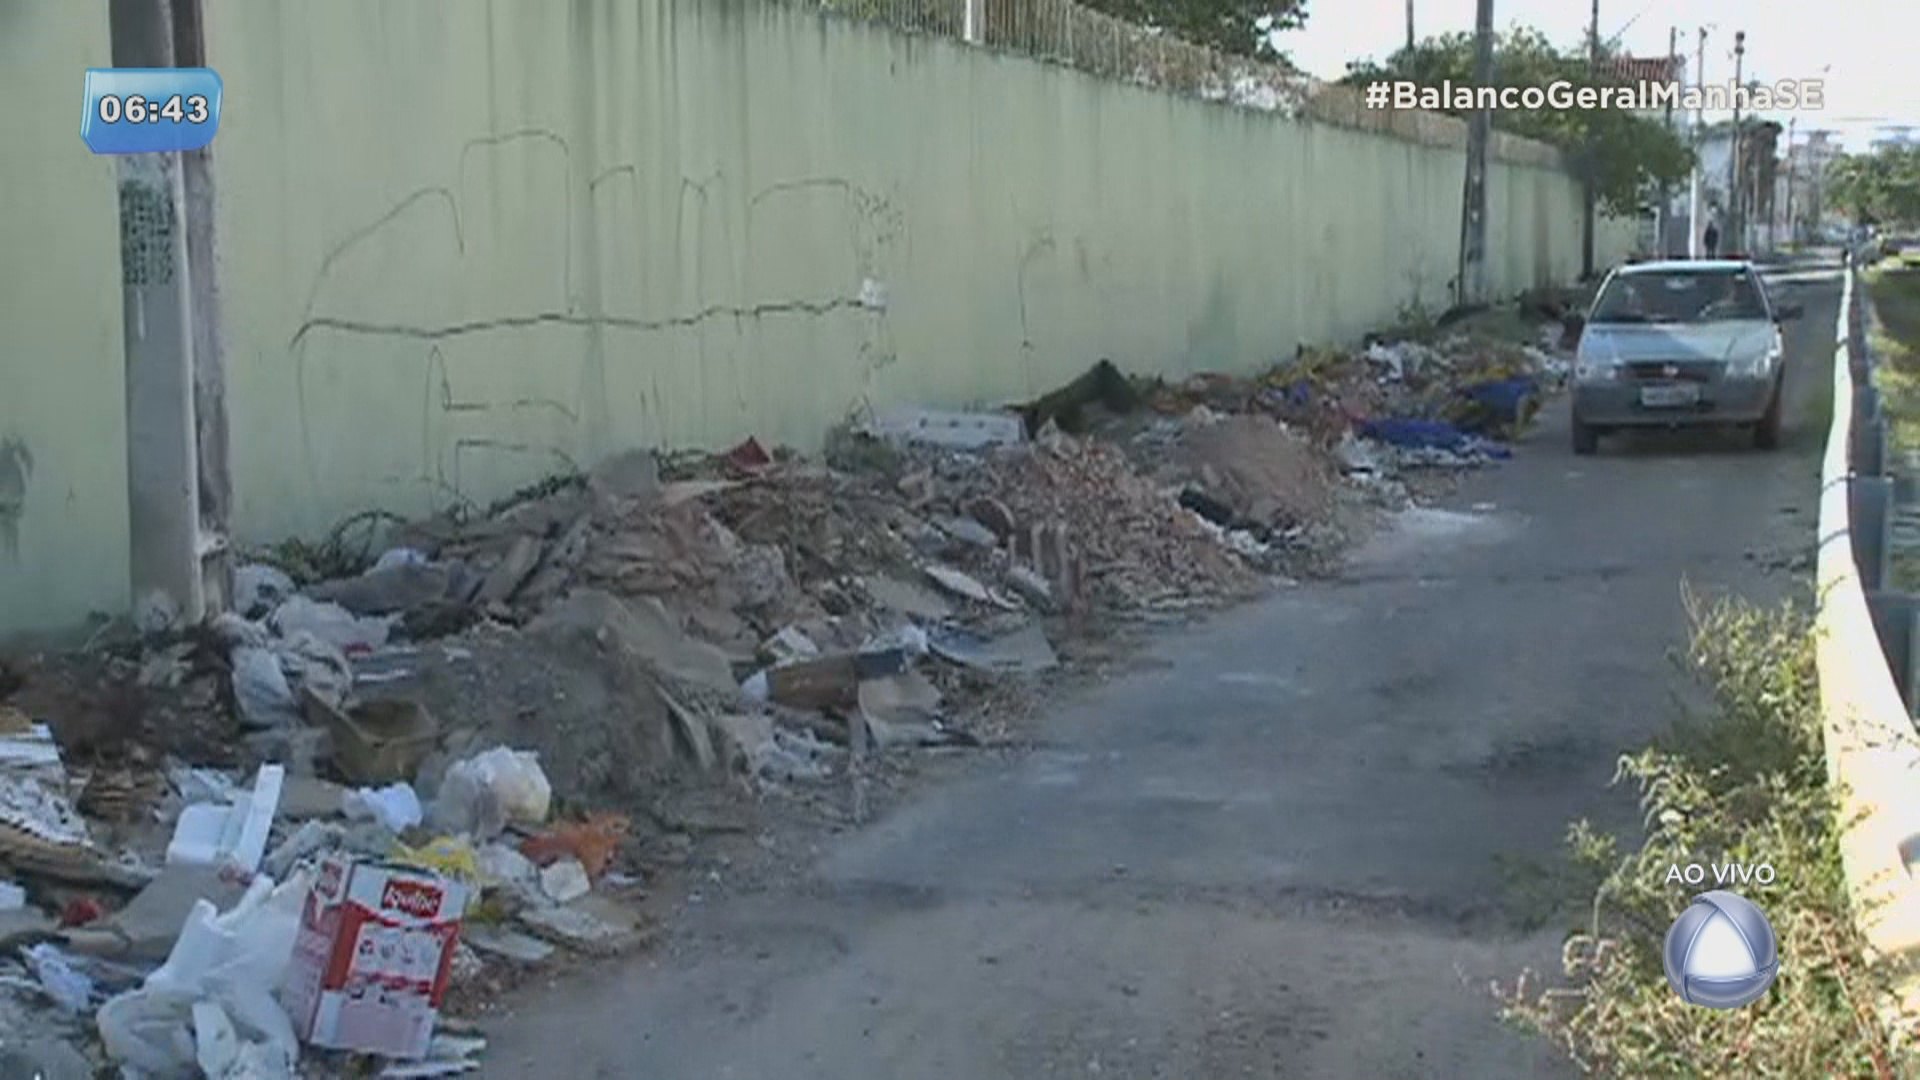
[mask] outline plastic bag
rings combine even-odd
[[[434,825],[441,831],[453,834],[467,834],[483,841],[499,834],[509,822],[536,825],[546,821],[551,801],[551,788],[535,753],[499,746],[450,766],[443,780],[434,805]]]
[[[263,615],[297,592],[297,585],[289,575],[276,567],[258,563],[241,565],[234,570],[232,607],[241,617],[252,618]]]
[[[343,796],[343,810],[348,819],[377,821],[396,835],[422,822],[423,808],[418,796],[410,784],[399,782],[378,789],[360,788],[349,791]]]
[[[292,1077],[299,1050],[291,1022],[273,994],[284,977],[299,930],[302,906],[310,887],[310,875],[304,870],[277,887],[269,877],[257,876],[234,908],[222,914],[207,900],[196,901],[165,964],[150,974],[141,987],[115,996],[99,1009],[96,1024],[110,1057],[133,1068],[162,1076],[196,1075],[204,1052],[231,1063],[224,1077]],[[224,1027],[205,1006],[218,1007],[226,1022]],[[230,1046],[225,1027],[231,1027],[239,1046]],[[202,1034],[223,1045],[202,1045]]]
[[[268,648],[242,646],[233,649],[230,655],[234,699],[241,721],[252,729],[269,729],[297,725],[301,719],[301,713],[276,653]]]
[[[310,633],[344,653],[373,651],[385,645],[394,620],[382,617],[357,617],[336,603],[315,601],[308,597],[296,594],[279,605],[270,616],[270,625],[283,637],[291,638],[304,631]]]

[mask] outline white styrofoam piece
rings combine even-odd
[[[883,438],[900,439],[959,449],[983,449],[989,446],[1020,443],[1025,440],[1024,420],[1012,413],[947,411],[912,407],[899,407],[885,410],[873,417],[867,427],[870,432]]]
[[[263,856],[284,783],[285,771],[282,765],[270,764],[261,766],[251,791],[238,793],[231,804],[199,803],[183,808],[167,850],[167,862],[209,865],[228,859],[250,872],[256,870]]]
[[[251,798],[247,806],[239,836],[234,848],[236,859],[248,872],[257,869],[266,847],[284,784],[285,770],[281,764],[262,765],[257,775]]]

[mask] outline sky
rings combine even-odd
[[[1767,115],[1783,124],[1794,117],[1798,139],[1811,129],[1828,129],[1851,150],[1864,150],[1870,140],[1892,133],[1875,130],[1879,124],[1906,124],[1920,134],[1920,0],[1600,0],[1600,36],[1637,56],[1666,56],[1670,26],[1679,28],[1680,51],[1688,57],[1687,79],[1692,82],[1699,27],[1708,28],[1704,68],[1708,83],[1733,78],[1734,31],[1746,31],[1743,79],[1823,79],[1824,109]],[[1381,59],[1405,43],[1406,0],[1307,0],[1306,28],[1279,34],[1277,44],[1310,74],[1329,79],[1344,75],[1346,61],[1369,56]],[[1504,31],[1517,24],[1534,26],[1565,47],[1582,45],[1591,13],[1589,0],[1494,0],[1495,28]],[[1473,30],[1476,0],[1413,0],[1416,36]]]

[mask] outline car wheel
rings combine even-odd
[[[1776,385],[1765,414],[1755,426],[1754,437],[1755,446],[1762,450],[1773,450],[1779,447],[1782,435],[1783,387]]]
[[[1572,420],[1571,435],[1573,453],[1579,455],[1590,455],[1597,452],[1600,431],[1593,426],[1583,422],[1576,417]]]

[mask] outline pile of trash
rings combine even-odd
[[[1509,442],[1529,426],[1544,400],[1563,385],[1570,369],[1566,360],[1545,348],[1456,333],[1434,341],[1374,339],[1361,349],[1303,348],[1296,357],[1249,378],[1203,373],[1175,383],[1153,383],[1141,392],[1146,404],[1163,415],[1184,416],[1199,408],[1217,414],[1268,417],[1317,447],[1363,484],[1423,470],[1472,468],[1510,457]]]
[[[1062,646],[1110,621],[1241,598],[1345,544],[1344,508],[1414,470],[1497,459],[1565,369],[1546,351],[1457,337],[1312,351],[1254,378],[1200,375],[1175,383],[1129,379],[1107,362],[1019,410],[964,412],[903,408],[860,417],[815,462],[747,440],[725,452],[670,460],[640,449],[523,493],[483,513],[455,512],[391,527],[355,562],[263,559],[236,567],[230,608],[199,626],[140,636],[71,669],[64,697],[0,676],[0,1008],[63,1018],[30,1041],[0,1036],[0,1071],[86,1076],[99,1067],[271,1078],[364,1056],[390,1076],[446,1075],[476,1068],[485,1041],[446,1008],[464,992],[571,955],[617,953],[647,937],[641,908],[657,845],[693,833],[671,801],[690,792],[767,792],[861,777],[863,755],[898,747],[977,745],[988,706],[1040,686],[1064,663]],[[373,982],[397,988],[374,1003],[347,1004]],[[352,946],[360,926],[384,935],[372,951]]]
[[[223,770],[170,766],[164,796],[143,836],[109,855],[70,800],[71,781],[49,730],[9,708],[0,711],[0,1016],[0,1073],[80,1078],[114,1066],[136,1075],[199,1075],[236,1080],[311,1075],[315,1065],[358,1075],[441,1076],[474,1070],[485,1044],[466,1023],[440,1015],[451,987],[486,967],[533,968],[562,952],[598,956],[638,945],[646,931],[633,903],[643,881],[620,857],[631,822],[611,813],[561,817],[537,755],[499,745],[445,764],[426,800],[406,778],[359,788],[262,764],[245,787]],[[391,749],[362,763],[397,778],[411,772],[409,752]]]

